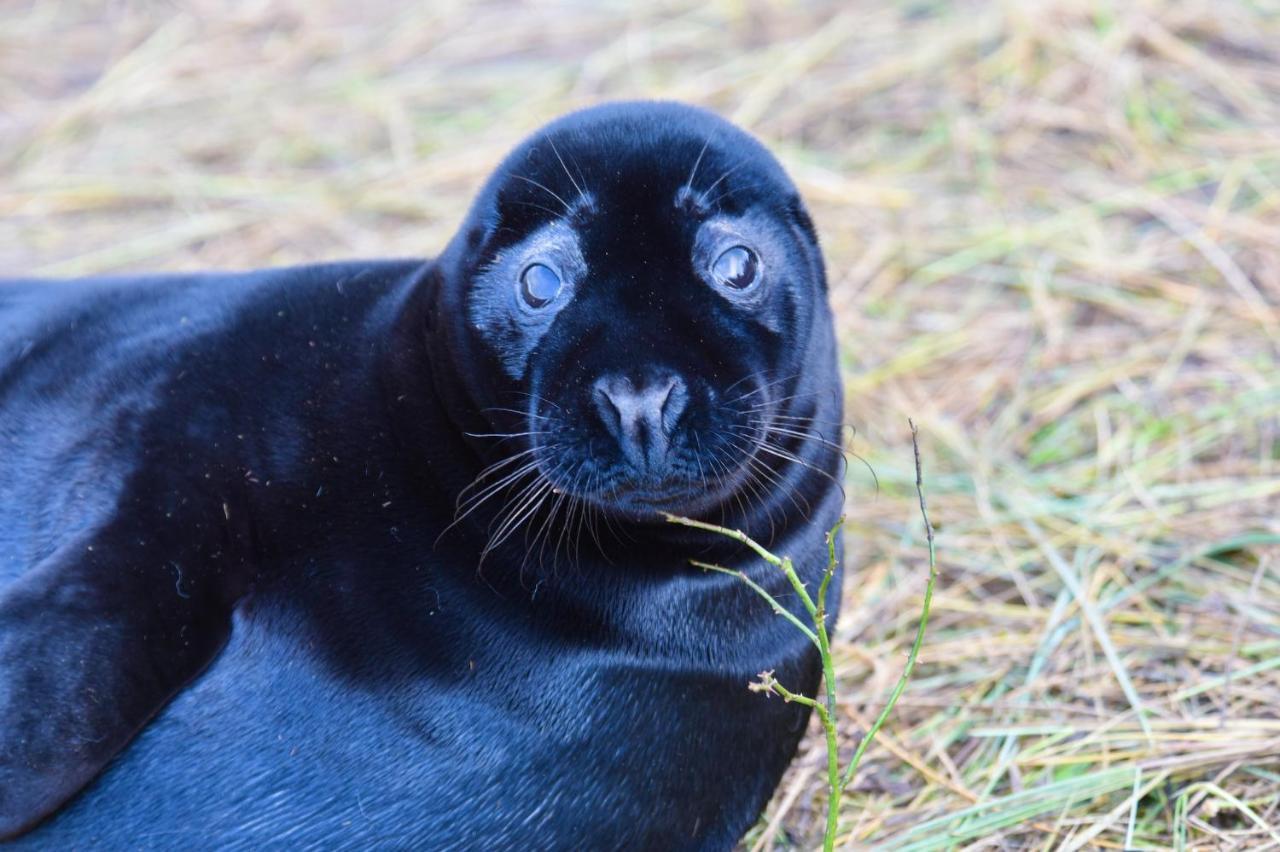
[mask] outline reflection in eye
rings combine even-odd
[[[747,289],[757,280],[759,264],[757,257],[752,251],[744,246],[739,245],[728,249],[722,253],[713,265],[712,274],[721,285],[736,289]]]
[[[562,281],[559,275],[552,269],[544,264],[534,263],[527,267],[521,274],[520,283],[520,293],[527,304],[534,308],[541,308],[550,303],[558,294],[562,285]]]

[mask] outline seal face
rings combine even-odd
[[[815,648],[736,579],[693,570],[690,556],[736,568],[791,606],[785,579],[731,542],[665,523],[661,512],[691,515],[744,530],[791,554],[808,583],[826,567],[824,535],[841,511],[838,448],[823,431],[840,420],[841,399],[822,261],[812,225],[790,179],[757,141],[707,112],[671,103],[604,105],[559,119],[518,146],[483,187],[457,234],[436,261],[360,262],[230,274],[56,282],[0,282],[0,454],[19,461],[0,470],[0,836],[40,846],[198,843],[530,847],[729,848],[754,821],[791,758],[807,719],[806,708],[763,699],[745,687],[763,669],[812,694],[820,674]]]
[[[825,288],[811,225],[789,180],[754,140],[708,115],[657,104],[642,112],[612,106],[554,124],[509,157],[472,213],[486,223],[466,265],[453,273],[470,282],[463,307],[481,347],[502,365],[501,382],[489,387],[498,416],[495,434],[527,444],[527,455],[513,484],[534,483],[524,510],[532,516],[540,503],[560,501],[570,512],[579,502],[603,513],[641,519],[659,509],[676,513],[701,513],[747,491],[750,499],[776,485],[778,463],[791,454],[777,439],[807,413],[785,409],[804,370],[805,342],[823,315]]]

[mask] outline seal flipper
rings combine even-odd
[[[230,603],[214,585],[183,577],[176,563],[160,561],[143,540],[108,530],[67,544],[0,591],[0,841],[14,838],[47,817],[93,779],[159,709],[208,664],[225,642],[230,630]],[[141,554],[121,545],[127,542],[145,550]],[[169,577],[157,579],[156,570],[168,571]]]

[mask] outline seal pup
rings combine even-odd
[[[820,672],[815,648],[738,580],[689,567],[689,556],[736,567],[799,611],[782,576],[731,541],[662,522],[664,510],[739,528],[791,555],[810,584],[826,564],[823,535],[840,514],[839,454],[818,427],[840,420],[841,398],[822,260],[813,226],[794,185],[761,144],[711,113],[673,103],[615,103],[570,114],[529,137],[496,169],[439,259],[340,263],[236,273],[0,284],[0,791],[0,835],[38,846],[232,846],[370,844],[503,848],[729,848],[753,822],[776,785],[806,725],[806,708],[751,694],[746,685],[763,669],[812,695]]]

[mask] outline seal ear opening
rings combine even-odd
[[[480,252],[483,246],[488,242],[499,226],[498,217],[494,212],[490,211],[481,217],[466,230],[465,241],[468,255],[474,255]]]
[[[823,294],[827,292],[827,284],[823,259],[815,226],[801,198],[797,195],[792,195],[787,204],[786,209],[793,231],[800,238],[811,273],[818,283]]]
[[[814,224],[801,199],[798,195],[792,195],[787,204],[787,212],[795,224],[816,248],[818,245],[818,238]]]

